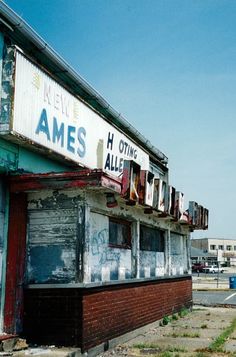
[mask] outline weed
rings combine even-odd
[[[162,326],[166,326],[170,321],[171,323],[171,318],[168,316],[164,316],[162,320],[160,321],[159,325]]]
[[[167,325],[171,320],[168,316],[164,316],[162,320],[162,324],[165,325]]]
[[[222,352],[223,350],[223,346],[228,338],[234,331],[236,328],[236,319],[234,319],[230,325],[217,337],[209,347],[209,351],[214,352]]]
[[[157,355],[160,357],[172,357],[172,354],[170,352],[166,351],[163,352]]]
[[[177,314],[173,314],[172,316],[172,320],[178,320],[179,318]]]
[[[181,318],[185,316],[189,313],[188,309],[184,308],[182,308],[179,312],[178,314]]]
[[[201,327],[203,329],[207,329],[208,328],[207,324],[202,324]]]

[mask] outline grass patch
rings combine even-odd
[[[133,348],[142,349],[147,349],[145,348],[154,349],[160,349],[159,345],[158,345],[154,343],[137,343],[139,344],[135,344],[134,343]]]
[[[172,357],[172,354],[170,352],[166,351],[163,351],[165,352],[160,352],[162,353],[158,354],[158,357]]]
[[[236,317],[227,328],[211,343],[208,349],[212,352],[223,352],[223,347],[225,343],[229,336],[233,333],[236,328]]]
[[[203,352],[198,352],[193,356],[196,357],[207,357],[210,355]]]
[[[200,336],[200,334],[198,333],[175,333],[175,332],[170,335],[168,336],[176,338],[180,337],[193,338],[199,338]]]
[[[169,352],[187,352],[187,350],[186,349],[182,347],[176,347],[178,346],[173,347],[171,346],[167,348],[166,351]]]

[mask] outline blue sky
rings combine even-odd
[[[236,179],[236,45],[236,1],[230,0],[42,0],[6,0],[7,4],[27,21],[31,26],[42,37],[119,112],[169,158],[170,183],[185,194],[186,208],[188,200],[196,201],[210,210],[209,230],[192,233],[194,237],[236,238],[235,213],[236,196],[234,186]]]

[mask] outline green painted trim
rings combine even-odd
[[[5,171],[16,171],[18,164],[18,146],[9,142],[6,141],[0,138],[0,170],[4,172]]]
[[[0,139],[0,148],[7,150],[13,153],[18,154],[18,145],[12,143],[1,138]]]
[[[57,161],[44,156],[43,155],[36,152],[31,151],[23,147],[19,147],[19,151],[18,170],[26,172],[39,173],[56,172],[60,172],[69,171],[70,169],[67,164],[60,163]]]

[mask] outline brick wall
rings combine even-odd
[[[82,300],[81,291],[78,289],[26,289],[24,296],[24,311],[23,334],[27,339],[30,342],[49,345],[53,344],[61,346],[80,346],[82,339]]]
[[[85,289],[33,289],[25,291],[25,313],[24,332],[29,341],[40,343],[78,346],[84,351],[101,343],[135,329],[162,318],[165,315],[169,315],[180,310],[183,306],[188,307],[192,305],[192,284],[191,277],[179,278],[127,284]]]

